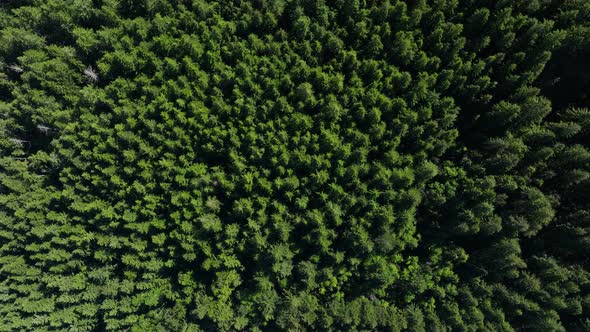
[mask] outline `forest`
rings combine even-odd
[[[0,5],[0,331],[354,331],[467,332],[590,331],[590,0],[1,0]]]

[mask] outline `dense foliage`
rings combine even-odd
[[[0,331],[30,330],[233,331],[588,331],[590,327],[590,2],[583,0],[231,0],[3,0],[0,5]]]

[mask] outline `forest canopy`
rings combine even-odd
[[[0,4],[0,331],[590,331],[590,1],[580,0],[3,0]]]

